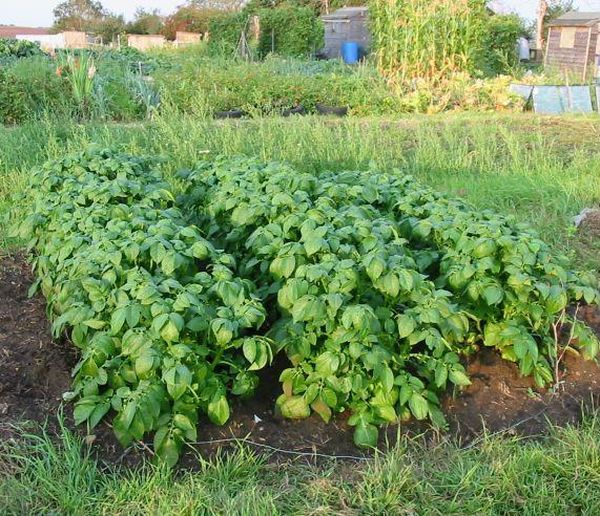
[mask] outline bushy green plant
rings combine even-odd
[[[0,59],[13,57],[19,59],[28,57],[45,55],[38,44],[30,41],[12,39],[4,38],[0,38]]]
[[[73,98],[67,81],[63,78],[56,75],[56,68],[52,62],[43,57],[31,57],[19,59],[7,67],[0,68],[0,124],[19,124],[48,113],[56,116],[70,116],[74,107]]]
[[[275,53],[285,56],[307,56],[323,47],[324,28],[313,6],[298,5],[294,3],[284,2],[273,3],[251,2],[242,11],[223,14],[212,18],[210,22],[210,45],[213,50],[231,54],[238,46],[242,33],[246,30],[246,37],[250,39],[249,28],[249,22],[252,16],[258,16],[260,23],[260,37],[257,43],[259,56],[263,57],[270,53]]]
[[[486,24],[480,55],[477,65],[478,69],[488,76],[511,73],[519,63],[519,58],[516,46],[518,39],[525,33],[525,29],[522,19],[517,15],[497,15],[489,17]]]
[[[261,31],[258,46],[259,53],[263,56],[271,52],[286,56],[305,56],[313,54],[322,48],[324,43],[324,28],[322,23],[316,15],[313,8],[284,4],[276,8],[258,10],[256,13],[260,20],[260,27]]]
[[[21,123],[29,116],[29,112],[25,92],[17,78],[0,66],[0,124],[9,125]]]
[[[128,57],[123,57],[119,54],[115,55],[98,57],[98,70],[94,86],[94,115],[104,119],[126,121],[147,118],[158,106],[160,102],[159,96],[151,80],[140,72],[140,68],[133,65],[134,61],[129,61]],[[146,65],[142,63],[142,68]]]
[[[282,109],[301,104],[310,112],[314,112],[317,103],[333,106],[348,106],[350,115],[363,116],[417,112],[424,113],[452,110],[474,110],[481,111],[522,109],[522,102],[508,92],[509,78],[503,77],[482,81],[465,74],[455,74],[434,85],[428,80],[416,81],[410,87],[399,89],[393,87],[368,64],[357,67],[348,67],[337,61],[326,62],[286,59],[271,56],[261,63],[246,63],[238,61],[197,58],[176,69],[156,74],[156,84],[165,101],[180,111],[208,115],[220,110],[241,109],[252,115],[276,113]]]
[[[157,85],[165,98],[184,112],[203,112],[209,115],[219,110],[241,109],[255,115],[276,113],[282,109],[301,104],[310,112],[314,112],[317,103],[333,106],[348,106],[352,114],[360,115],[394,113],[400,111],[399,97],[393,95],[384,80],[371,68],[349,68],[336,63],[326,63],[270,58],[262,63],[245,63],[232,61],[214,62],[210,60],[197,61],[180,70],[157,75]]]
[[[241,12],[231,12],[212,17],[209,21],[209,45],[213,52],[232,55],[237,48],[243,31],[247,29],[249,15],[244,11]]]
[[[55,337],[67,332],[80,351],[80,360],[74,370],[73,390],[66,397],[77,400],[74,412],[76,423],[87,422],[92,429],[111,409],[115,411],[113,430],[124,445],[155,431],[154,445],[159,456],[174,465],[183,441],[195,439],[199,413],[206,413],[213,422],[223,424],[229,417],[228,395],[249,396],[257,385],[256,372],[270,361],[272,353],[269,341],[259,336],[245,336],[260,327],[267,316],[260,302],[253,295],[253,283],[234,276],[235,258],[220,251],[202,237],[199,228],[189,225],[174,203],[174,197],[150,161],[105,150],[92,150],[48,163],[32,173],[30,191],[33,212],[17,230],[36,254],[32,265],[39,277],[31,292],[40,287],[47,299]]]
[[[401,174],[384,174],[378,171],[304,174],[278,164],[263,165],[249,159],[202,164],[187,179],[190,183],[188,207],[198,211],[198,223],[207,228],[209,238],[235,257],[240,275],[252,279],[270,313],[277,312],[280,317],[267,334],[288,356],[292,366],[281,374],[283,392],[277,403],[284,417],[305,418],[314,410],[327,421],[333,413],[351,409],[356,443],[374,445],[377,439],[376,425],[411,416],[444,425],[438,397],[450,384],[461,387],[470,383],[459,360],[483,346],[495,347],[505,359],[517,363],[523,375],[532,375],[540,387],[553,381],[553,368],[560,355],[553,327],[565,318],[570,303],[597,303],[600,298],[593,275],[579,276],[569,270],[566,258],[553,256],[548,248],[530,229],[490,212],[479,213],[459,201],[444,198]],[[568,342],[590,360],[598,354],[599,342],[588,328],[573,318],[575,342]]]
[[[565,257],[556,256],[529,228],[488,211],[480,212],[419,185],[410,176],[373,170],[307,174],[278,163],[264,164],[249,158],[217,159],[180,174],[186,190],[178,204],[149,161],[108,151],[89,151],[47,164],[33,173],[30,194],[33,211],[18,230],[36,253],[33,262],[38,278],[31,291],[39,287],[47,298],[55,335],[67,332],[81,352],[69,398],[76,399],[75,419],[94,426],[113,408],[115,432],[124,445],[155,430],[155,449],[172,465],[184,440],[196,439],[196,424],[202,412],[219,425],[229,419],[229,395],[250,396],[258,383],[254,371],[266,366],[277,352],[285,353],[291,365],[281,373],[282,393],[276,404],[283,417],[304,418],[316,411],[325,421],[349,408],[357,444],[373,446],[377,440],[377,426],[413,416],[444,426],[439,397],[449,387],[462,388],[470,383],[461,359],[488,345],[542,386],[552,382],[565,348],[591,359],[598,355],[599,341],[568,309],[574,303],[596,304],[600,298],[594,276],[573,273]],[[572,338],[562,343],[558,335],[570,325]]]

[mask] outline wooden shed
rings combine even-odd
[[[166,44],[166,40],[164,36],[158,35],[147,35],[127,34],[127,40],[128,46],[135,48],[141,51],[146,51],[155,48],[161,48]]]
[[[599,35],[600,12],[569,12],[550,23],[546,47],[545,64],[549,69],[564,72],[578,79],[585,80],[595,75],[597,70],[598,58],[600,54]]]
[[[189,32],[183,31],[177,31],[176,33],[175,46],[184,46],[196,44],[200,43],[202,39],[202,34],[198,33]]]
[[[367,7],[349,7],[339,9],[330,14],[321,17],[324,24],[325,32],[324,36],[325,44],[322,52],[325,57],[330,58],[336,58],[341,56],[341,52],[342,44],[347,41],[357,42],[364,50],[368,49],[371,42],[371,35],[367,24],[368,16],[368,11]]]
[[[65,43],[65,48],[70,49],[82,49],[88,47],[88,37],[85,32],[77,31],[66,31],[62,33]]]

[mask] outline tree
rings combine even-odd
[[[127,29],[128,32],[134,34],[158,34],[163,32],[165,25],[165,18],[160,14],[158,10],[148,11],[142,8],[138,8],[134,16],[134,20],[128,24]]]
[[[577,7],[575,5],[574,0],[547,0],[547,7],[546,14],[544,20],[546,24],[550,22],[568,12],[577,11]]]
[[[188,0],[184,6],[207,10],[229,11],[238,10],[244,7],[248,0]]]
[[[126,32],[126,24],[122,15],[106,14],[90,28],[90,31],[101,37],[105,43],[113,41],[117,38],[118,35]]]
[[[67,30],[84,31],[82,32],[90,31],[90,28],[99,22],[106,14],[103,6],[99,1],[91,0],[65,0],[56,7],[53,12],[55,18],[54,29],[58,32]]]
[[[249,0],[246,5],[246,9],[250,11],[254,11],[261,8],[274,8],[286,5],[292,7],[309,7],[315,10],[316,14],[327,14],[341,7],[362,6],[366,6],[369,0]]]
[[[92,33],[102,37],[105,42],[111,41],[119,34],[125,32],[126,25],[123,16],[111,13],[105,9],[99,1],[91,0],[66,0],[58,5],[53,11],[55,19],[53,29],[58,32],[71,30]]]
[[[546,39],[548,31],[548,25],[554,20],[566,13],[578,10],[574,3],[574,0],[548,0],[545,2],[547,6],[545,14],[543,18],[544,30],[544,39]]]
[[[209,24],[210,20],[216,16],[222,15],[223,11],[219,9],[205,7],[199,4],[206,3],[201,1],[199,2],[190,2],[189,4],[181,6],[171,15],[166,19],[163,31],[163,33],[167,39],[175,39],[177,31],[184,31],[189,32],[204,33],[208,32]]]

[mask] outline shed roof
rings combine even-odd
[[[322,16],[321,18],[323,21],[344,19],[348,19],[363,16],[367,14],[368,8],[359,6],[357,7],[349,7],[341,8],[327,15]]]
[[[578,12],[572,11],[561,16],[552,21],[549,25],[552,26],[590,26],[600,22],[600,12]]]
[[[0,38],[14,38],[18,35],[45,35],[50,34],[50,28],[38,27],[26,27],[10,25],[0,25]]]

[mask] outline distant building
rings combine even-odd
[[[162,48],[166,43],[166,38],[161,35],[147,35],[127,34],[127,42],[128,46],[134,48],[138,50],[143,51],[149,50],[155,48]]]
[[[335,11],[330,14],[320,17],[324,24],[325,33],[324,36],[325,45],[322,52],[325,57],[330,58],[336,58],[341,56],[341,49],[344,42],[350,41],[358,43],[365,52],[371,44],[371,34],[368,27],[368,11],[367,7],[347,7]]]
[[[176,31],[175,46],[184,46],[196,44],[201,43],[203,34],[197,33],[189,32],[183,31]]]
[[[569,12],[551,22],[549,28],[545,60],[545,64],[548,68],[567,73],[583,81],[597,74],[598,60],[600,56],[599,34],[600,12]]]
[[[0,25],[0,38],[4,38],[15,39],[17,35],[47,35],[51,34],[51,29],[42,27],[27,27],[8,25]]]
[[[52,52],[59,49],[74,49],[87,48],[89,45],[88,37],[85,32],[71,31],[66,31],[58,34],[16,34],[15,39],[34,42],[39,44],[42,49],[47,52]]]

